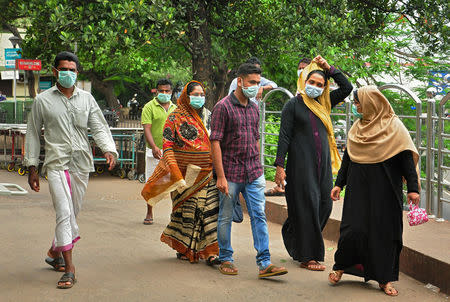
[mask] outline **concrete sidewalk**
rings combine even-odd
[[[136,181],[130,181],[104,175],[91,178],[85,202],[78,220],[82,239],[75,245],[74,256],[78,281],[71,290],[56,290],[56,284],[61,274],[51,270],[44,260],[54,233],[55,219],[46,181],[41,179],[41,192],[28,194],[24,197],[0,197],[1,240],[0,251],[0,301],[225,301],[394,301],[379,290],[375,282],[365,283],[355,277],[345,276],[338,286],[328,286],[327,277],[336,247],[333,241],[326,241],[326,272],[312,272],[299,268],[298,263],[291,261],[285,250],[281,236],[281,224],[269,223],[271,255],[273,263],[289,268],[289,274],[274,279],[258,280],[256,264],[248,215],[242,224],[234,224],[232,233],[235,262],[239,269],[239,276],[226,276],[219,273],[217,269],[206,266],[204,262],[192,264],[176,259],[174,250],[159,241],[161,232],[169,221],[170,201],[161,201],[155,208],[155,224],[149,227],[142,224],[146,207],[139,193],[143,185]],[[395,301],[448,301],[447,297],[426,289],[423,284],[402,273],[396,287],[400,293]],[[28,189],[26,177],[0,170],[0,182],[16,183]]]
[[[400,261],[400,270],[418,280],[425,283],[430,283],[440,288],[443,293],[450,294],[450,221],[438,222],[434,220],[430,220],[426,223],[418,226],[410,227],[406,218],[406,212],[404,212],[403,231],[403,248]],[[274,223],[283,224],[287,217],[287,210],[285,197],[267,197],[266,204],[267,219]],[[323,233],[325,239],[337,242],[339,238],[339,228],[342,215],[343,201],[333,202],[333,210]],[[272,188],[276,184],[268,180],[266,188]]]

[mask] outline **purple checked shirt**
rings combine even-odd
[[[246,107],[241,105],[235,95],[231,93],[216,104],[213,110],[211,121],[211,130],[210,141],[218,140],[220,143],[222,154],[222,160],[225,176],[228,181],[239,183],[248,183],[252,182],[263,174],[263,169],[259,157],[258,141],[260,137],[259,132],[259,111],[256,104],[249,101]]]

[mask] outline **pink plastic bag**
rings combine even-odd
[[[409,203],[409,208],[410,210],[407,214],[407,218],[410,226],[414,226],[422,224],[428,221],[428,217],[425,209],[421,208],[420,208],[412,203]]]

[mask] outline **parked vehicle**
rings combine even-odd
[[[107,108],[103,110],[103,114],[110,128],[111,127],[117,127],[119,122],[119,113],[118,111],[114,109]]]

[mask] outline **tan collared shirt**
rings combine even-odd
[[[44,128],[44,144],[45,152],[44,169],[77,171],[78,172],[94,172],[93,158],[88,138],[88,127],[97,146],[104,152],[110,152],[117,158],[116,146],[101,110],[91,94],[76,87],[72,95],[69,99],[55,86],[36,96],[31,112],[28,116],[28,122],[25,143],[25,149],[24,166],[38,166],[41,145],[40,141],[42,125]]]

